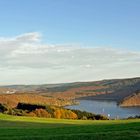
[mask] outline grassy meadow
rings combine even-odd
[[[0,140],[95,140],[126,140],[136,140],[140,139],[140,121],[139,119],[129,120],[111,120],[107,121],[79,120],[54,119],[39,118],[33,117],[23,117],[0,114]]]

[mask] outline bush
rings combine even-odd
[[[32,112],[38,117],[42,117],[51,118],[51,114],[46,111],[47,110],[41,109],[36,109],[36,110]]]
[[[84,119],[93,120],[108,120],[108,117],[107,117],[103,115],[96,115],[92,113],[84,111],[76,110],[70,110],[73,112],[77,114],[78,118],[79,119],[86,120]]]
[[[25,111],[20,109],[17,109],[13,108],[15,109],[10,108],[5,112],[4,113],[6,114],[20,116],[26,116],[28,112],[29,111]]]
[[[50,106],[46,106],[45,110],[52,115],[53,118],[53,114],[55,110],[54,107]]]
[[[131,116],[126,119],[140,119],[140,116],[136,115],[136,116],[131,117],[133,116]]]
[[[95,114],[95,119],[98,120],[109,120],[109,118],[108,117],[103,115],[97,114],[96,116]]]
[[[23,103],[18,103],[17,108],[18,109],[27,110],[32,111],[38,109],[45,109],[46,107],[47,106],[33,104]]]
[[[4,113],[4,112],[8,110],[7,106],[3,104],[0,103],[0,112]]]
[[[62,109],[63,108],[59,108],[55,110],[54,113],[54,117],[60,119],[77,119],[78,118],[76,113],[75,113],[70,110]]]

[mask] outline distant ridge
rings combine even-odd
[[[6,93],[6,89],[12,91],[16,91],[15,94],[29,93],[33,93],[39,95],[48,96],[61,99],[73,99],[78,98],[92,100],[114,100],[118,102],[119,103],[125,98],[132,95],[134,93],[139,90],[140,90],[140,77],[134,77],[136,78],[117,79],[104,80],[98,81],[82,82],[64,83],[56,84],[52,84],[32,85],[17,85],[1,86],[0,89],[0,93],[2,94]]]

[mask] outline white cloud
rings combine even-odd
[[[27,43],[28,42],[36,42],[40,41],[41,36],[42,35],[37,32],[32,32],[34,33],[26,33],[22,35],[17,36],[15,39],[15,40],[23,43],[23,42]]]
[[[50,83],[75,81],[94,80],[108,78],[130,77],[135,76],[139,76],[140,66],[140,51],[135,52],[112,48],[104,47],[82,47],[75,45],[61,45],[45,44],[41,42],[41,34],[36,32],[28,33],[18,36],[10,38],[0,38],[0,81],[2,84],[11,83]]]

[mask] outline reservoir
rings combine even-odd
[[[110,116],[108,117],[114,119],[117,118],[127,118],[131,116],[134,116],[139,115],[140,117],[140,107],[122,107],[118,106],[116,102],[115,101],[111,101],[95,100],[77,100],[81,103],[78,105],[67,106],[66,108],[73,109],[75,109],[83,111],[91,112],[97,114],[103,114],[107,116]]]

